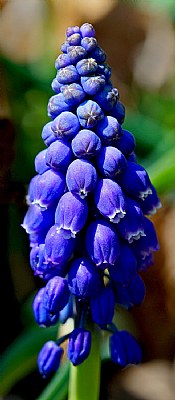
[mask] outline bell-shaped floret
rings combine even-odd
[[[67,37],[66,41],[68,42],[70,46],[77,46],[81,44],[81,38],[82,40],[81,34],[77,32],[78,33],[74,33],[68,37]]]
[[[70,111],[71,109],[71,108],[65,101],[65,99],[62,93],[60,93],[53,96],[49,99],[47,111],[48,111],[48,116],[53,119],[55,118],[63,112],[66,111]]]
[[[52,123],[51,128],[54,134],[57,139],[69,139],[76,135],[78,132],[80,127],[78,119],[75,114],[71,113],[73,112],[65,111],[58,115]]]
[[[58,71],[61,67],[62,68],[66,67],[71,64],[70,59],[68,55],[69,54],[60,54],[57,58],[55,62],[55,67]]]
[[[45,252],[46,262],[50,261],[54,264],[63,265],[68,260],[72,253],[75,245],[75,240],[74,238],[66,239],[63,234],[63,232],[56,226],[58,225],[53,225],[50,229],[47,234],[45,241]]]
[[[86,76],[92,74],[93,74],[97,71],[98,67],[98,65],[96,61],[92,58],[86,58],[88,59],[83,59],[78,62],[76,66],[76,68],[80,76]],[[91,40],[89,37],[88,40]],[[84,40],[88,38],[83,39]]]
[[[34,272],[34,275],[38,276],[43,279],[48,280],[52,275],[52,277],[57,275],[63,277],[66,273],[66,266],[65,264],[61,266],[59,265],[53,264],[51,261],[47,262],[45,258],[45,244],[41,244],[33,247],[32,248],[30,252],[30,263],[31,267]]]
[[[39,206],[36,204],[31,204],[28,209],[26,214],[24,218],[22,226],[28,234],[34,233],[42,230],[47,231],[54,223],[55,207],[51,207],[48,209],[44,209],[44,210]]]
[[[142,354],[141,349],[135,338],[129,332],[122,330],[124,331],[116,331],[110,338],[110,353],[112,361],[119,365],[119,366],[124,368],[125,367],[130,364],[136,364],[140,363],[142,358]]]
[[[65,307],[69,299],[69,292],[67,280],[59,276],[55,276],[47,282],[45,289],[45,306],[50,314],[56,314]]]
[[[82,328],[75,328],[71,333],[69,337],[68,347],[67,352],[67,356],[74,366],[81,364],[89,355],[91,347],[91,332]]]
[[[58,228],[60,228],[65,238],[75,237],[77,233],[78,232],[82,229],[85,224],[87,218],[88,212],[88,206],[86,200],[87,199],[82,199],[78,196],[75,195],[70,192],[66,192],[61,198],[56,209],[55,218],[55,222]]]
[[[84,37],[81,41],[81,46],[84,47],[87,52],[91,52],[92,51],[96,48],[97,44],[97,42],[96,38],[92,37],[89,37],[88,36]]]
[[[66,31],[66,36],[68,37],[75,33],[80,33],[80,28],[77,26],[70,26],[72,27],[68,27]]]
[[[81,84],[85,92],[86,93],[90,96],[92,96],[96,94],[103,86],[104,88],[105,82],[105,76],[103,75],[96,75],[92,76],[82,76],[81,79]]]
[[[48,146],[55,141],[56,141],[56,136],[54,134],[52,128],[51,130],[52,122],[53,121],[49,122],[44,126],[42,131],[42,135],[41,135],[44,142],[46,146]]]
[[[68,284],[70,292],[74,295],[81,298],[85,299],[94,296],[99,288],[100,284],[100,277],[99,272],[96,267],[89,258],[80,258],[78,259],[77,259],[73,262],[68,275]]]
[[[49,341],[44,344],[44,345],[40,351],[38,357],[38,365],[39,371],[43,378],[45,378],[49,376],[49,375],[57,370],[58,370],[63,353],[63,349],[59,346],[53,341]]]
[[[96,126],[98,121],[102,119],[104,116],[103,112],[100,106],[95,102],[91,100],[87,100],[81,104],[77,109],[77,114],[80,124],[85,128],[90,129]]]
[[[103,50],[103,49],[98,46],[96,46],[95,49],[90,52],[89,53],[90,57],[94,58],[98,63],[102,63],[105,62],[106,58],[106,54]]]
[[[95,264],[103,269],[107,268],[109,264],[114,265],[115,264],[120,252],[119,245],[118,235],[113,227],[113,225],[106,221],[98,220],[99,221],[92,222],[89,226],[87,230],[86,237],[86,245],[87,251],[90,257]]]
[[[68,188],[72,193],[77,194],[82,198],[84,198],[88,193],[94,190],[97,182],[97,175],[95,167],[89,162],[84,160],[76,159],[78,160],[75,160],[69,165],[66,176],[66,181]]]
[[[121,127],[116,118],[115,118],[111,116],[106,116],[100,121],[99,121],[96,127],[96,131],[98,135],[104,144],[108,145],[113,141],[115,141],[120,138],[122,130],[121,131]]]
[[[79,158],[83,158],[87,159],[97,155],[97,154],[101,148],[101,141],[99,137],[92,131],[88,129],[82,129],[74,138],[71,143],[73,152],[75,156]]]
[[[97,165],[99,170],[103,176],[110,177],[114,177],[125,170],[127,166],[127,162],[124,155],[116,148],[112,146],[105,146],[104,148],[103,146],[98,156],[97,161]]]
[[[159,249],[159,245],[155,229],[153,224],[148,218],[144,217],[143,218],[143,227],[145,236],[141,237],[138,243],[134,243],[132,244],[132,248],[135,254],[141,255],[144,257],[148,256],[153,251],[158,251]]]
[[[51,144],[47,150],[45,159],[48,166],[53,169],[55,170],[59,170],[66,171],[68,166],[71,162],[73,157],[73,153],[72,152],[71,147],[67,141],[62,141],[56,140],[55,142]]]
[[[41,207],[46,208],[52,205],[54,201],[59,200],[59,199],[62,195],[64,193],[66,181],[65,183],[65,177],[61,172],[57,172],[49,169],[41,175],[37,175],[37,179],[31,181],[30,188],[30,195],[31,203],[33,204],[37,204]],[[31,195],[32,192],[32,197]]]
[[[77,83],[73,83],[68,85],[64,85],[61,87],[61,91],[64,97],[65,102],[71,107],[77,106],[79,104],[84,100],[86,95],[81,85]]]
[[[119,221],[125,217],[126,211],[125,197],[123,192],[121,188],[117,183],[110,179],[100,179],[97,183],[94,193],[95,204],[100,213],[104,216],[110,219],[110,221],[114,223],[118,223]]]
[[[46,155],[47,149],[43,149],[45,150],[40,151],[35,158],[35,170],[38,174],[42,174],[50,168],[48,167],[50,166],[46,165]]]
[[[81,25],[80,30],[80,32],[83,38],[86,37],[95,37],[95,30],[93,26],[92,25],[88,23],[83,23],[85,24]]]
[[[112,323],[113,315],[114,317],[115,298],[112,290],[110,287],[106,287],[102,286],[95,296],[91,299],[90,303],[92,316],[93,321],[98,324],[102,327],[108,324]]]
[[[115,282],[113,284],[113,288],[115,296],[115,299],[117,303],[129,309],[134,305],[140,305],[144,299],[145,295],[145,286],[143,281],[140,276],[137,273],[132,276],[131,280],[127,283],[123,284]]]
[[[109,266],[109,268],[110,278],[115,282],[123,284],[128,283],[136,273],[137,261],[135,256],[131,248],[127,243],[121,241],[120,246],[120,253],[118,257],[114,266]]]
[[[109,83],[107,83],[94,97],[93,99],[96,101],[105,112],[110,112],[113,108],[115,104],[118,100],[119,94],[117,89],[113,88],[111,84]],[[101,67],[101,73],[105,75],[105,67],[104,65],[99,67]],[[103,71],[104,68],[104,73]]]
[[[120,136],[119,140],[117,140],[115,144],[118,149],[124,154],[126,158],[135,150],[136,142],[135,144],[135,139],[131,132],[130,132],[126,130],[122,130],[121,132],[121,136]]]
[[[120,220],[117,226],[117,229],[122,238],[127,240],[130,244],[134,241],[132,240],[139,240],[141,236],[145,236],[143,223],[143,219],[144,217],[142,212],[141,209],[136,201],[128,197],[126,197],[126,215],[124,219],[120,219]]]
[[[67,66],[59,69],[56,77],[59,83],[64,84],[74,83],[78,81],[79,79],[79,75],[77,70],[75,66],[73,65],[69,65]]]
[[[55,314],[51,315],[47,309],[45,305],[45,288],[41,288],[35,297],[33,303],[33,311],[35,319],[37,323],[40,327],[48,327],[53,325],[57,323],[59,315],[60,314]]]
[[[63,85],[64,84],[60,84],[57,79],[56,76],[52,81],[51,86],[52,90],[57,94],[59,94],[61,92],[61,88]]]
[[[124,122],[125,116],[125,108],[123,104],[119,101],[114,105],[113,109],[112,107],[111,115],[117,119],[120,124],[122,124]]]
[[[146,171],[143,167],[136,163],[132,162],[128,162],[128,165],[124,172],[119,176],[118,177],[118,181],[125,193],[132,197],[136,199],[139,198],[143,200],[147,198],[146,197],[152,193],[151,184],[149,177]]]
[[[152,193],[144,199],[144,201],[141,199],[139,199],[137,200],[142,210],[143,214],[151,216],[155,214],[157,211],[162,206],[159,198],[158,197],[155,187],[151,184],[150,187],[152,191]]]
[[[72,64],[75,64],[82,59],[85,58],[85,57],[87,53],[84,47],[80,46],[81,45],[77,46],[72,46],[71,44],[71,47],[67,41],[67,46],[66,51],[67,49],[67,53],[69,56],[70,60]]]

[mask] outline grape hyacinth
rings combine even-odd
[[[145,287],[139,273],[152,265],[153,252],[157,251],[159,247],[154,227],[149,218],[162,205],[145,169],[137,163],[135,152],[135,140],[132,133],[122,128],[125,115],[125,108],[121,102],[118,90],[113,87],[111,80],[111,69],[106,62],[106,53],[98,46],[93,26],[86,22],[80,27],[76,26],[67,28],[65,41],[61,47],[62,53],[58,57],[55,64],[57,73],[52,83],[52,88],[55,93],[48,102],[48,116],[52,119],[43,127],[42,136],[45,147],[35,158],[36,176],[31,180],[27,196],[29,208],[24,218],[23,227],[29,235],[31,248],[30,258],[31,268],[43,281],[43,286],[36,295],[33,304],[34,314],[37,324],[47,327],[59,322],[64,323],[69,317],[73,318],[75,327],[66,337],[68,344],[67,356],[75,367],[83,362],[90,355],[92,338],[90,326],[94,323],[99,330],[109,331],[109,347],[112,360],[122,367],[141,362],[141,349],[133,336],[128,332],[118,330],[113,321],[116,305],[127,308],[141,304],[145,295]],[[58,369],[63,352],[61,345],[65,337],[54,342],[48,341],[41,350],[38,359],[39,371],[45,377]]]

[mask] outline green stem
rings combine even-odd
[[[69,393],[68,400],[99,400],[100,378],[100,368],[101,364],[100,359],[100,340],[98,331],[93,330],[92,335],[92,342],[91,351],[89,356],[83,363],[76,367],[71,364],[70,372],[69,389]]]

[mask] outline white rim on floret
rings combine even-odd
[[[148,196],[148,195],[152,194],[152,190],[153,189],[149,188],[144,191],[140,192],[138,197],[144,201]]]
[[[147,235],[143,232],[145,231],[140,229],[134,233],[133,232],[128,234],[128,240],[129,244],[133,243],[134,240],[138,240],[142,237]]]
[[[126,214],[126,212],[121,210],[115,210],[115,211],[110,217],[109,215],[110,221],[110,222],[115,223],[119,223],[120,221],[120,219],[124,218]]]

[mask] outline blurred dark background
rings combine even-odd
[[[107,52],[107,62],[112,68],[112,82],[119,90],[121,99],[126,108],[126,116],[125,127],[135,135],[137,145],[136,150],[139,162],[146,167],[163,203],[163,207],[154,218],[162,250],[155,256],[155,265],[143,276],[147,289],[147,295],[142,307],[133,310],[131,315],[120,315],[119,325],[129,327],[139,339],[144,350],[144,362],[142,366],[120,373],[115,366],[108,361],[104,362],[102,368],[102,378],[101,399],[124,399],[173,400],[174,391],[173,384],[175,344],[175,206],[175,73],[175,5],[174,0],[145,0],[141,1],[93,0],[84,1],[31,0],[27,2],[23,0],[1,0],[1,35],[0,39],[1,55],[1,90],[0,183],[1,259],[1,350],[7,359],[2,366],[2,379],[8,372],[8,364],[12,365],[13,347],[21,336],[25,345],[24,333],[33,334],[33,339],[37,344],[36,335],[41,336],[35,326],[31,312],[31,303],[34,293],[42,283],[33,277],[29,264],[29,248],[27,236],[20,225],[26,211],[25,196],[28,183],[34,174],[34,156],[45,147],[41,139],[42,126],[49,120],[47,116],[47,102],[52,93],[50,85],[55,75],[54,61],[60,52],[60,45],[64,40],[66,27],[73,25],[79,25],[87,21],[94,25],[99,44]],[[2,391],[5,398],[29,400],[35,399],[46,385],[41,379],[36,371],[36,356],[38,348],[45,339],[40,337],[40,341],[34,352],[35,356],[29,364],[23,359],[25,368],[11,378],[11,371]],[[37,379],[38,384],[35,388],[30,384]],[[19,354],[14,349],[14,358]]]

